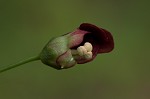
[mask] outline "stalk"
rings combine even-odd
[[[40,60],[39,55],[37,56],[31,57],[29,58],[16,63],[8,66],[5,68],[0,70],[0,73],[4,72],[9,70],[20,66],[24,64],[38,60]]]

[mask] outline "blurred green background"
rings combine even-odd
[[[48,42],[50,38],[72,31],[78,27],[82,22],[88,22],[104,28],[112,32],[115,42],[115,48],[112,53],[98,55],[96,59],[89,63],[81,65],[77,65],[74,67],[66,70],[58,71],[43,64],[39,61],[30,63],[0,74],[0,99],[150,99],[150,62],[149,58],[150,54],[150,9],[150,1],[146,0],[59,0],[61,1],[53,0],[0,0],[0,68],[23,59],[36,55],[40,52],[44,45]]]

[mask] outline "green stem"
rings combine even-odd
[[[5,68],[0,70],[0,73],[4,72],[11,69],[15,68],[19,66],[30,62],[35,61],[40,59],[39,56],[33,56],[35,57],[31,57],[25,60],[23,60],[15,64],[9,65],[9,66]]]

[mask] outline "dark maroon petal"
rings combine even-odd
[[[92,37],[95,37],[92,39],[96,40],[93,42],[97,42],[97,43],[99,46],[100,47],[96,49],[98,49],[98,53],[106,53],[112,51],[114,47],[114,41],[112,36],[111,33],[104,29],[98,27],[94,25],[88,23],[84,23],[80,25],[79,29],[82,30],[90,32]]]

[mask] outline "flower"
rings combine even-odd
[[[112,36],[111,33],[104,29],[98,27],[92,24],[87,23],[83,23],[73,32],[71,32],[55,38],[51,39],[46,45],[43,49],[40,55],[40,58],[43,63],[52,67],[56,69],[64,69],[69,68],[75,65],[76,64],[83,64],[91,61],[99,54],[103,53],[107,53],[113,50],[114,46],[114,41]]]

